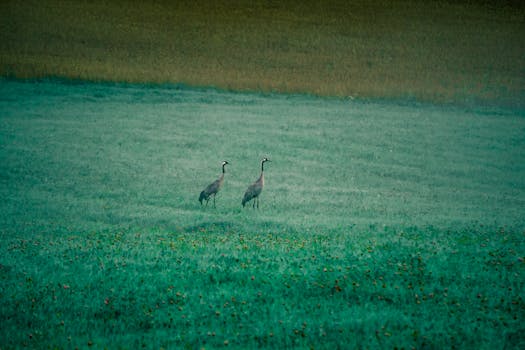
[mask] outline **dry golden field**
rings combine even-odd
[[[146,1],[8,1],[0,2],[0,74],[5,77],[33,78],[53,76],[87,80],[162,83],[166,82],[240,90],[291,92],[304,92],[323,95],[400,98],[412,98],[437,102],[489,102],[523,106],[525,98],[525,7],[518,2],[492,1],[325,1]]]

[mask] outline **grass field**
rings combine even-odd
[[[313,93],[326,96],[344,96],[409,98],[444,103],[505,105],[525,107],[525,7],[522,1],[445,1],[406,0],[402,1],[265,1],[106,1],[8,0],[0,2],[0,75],[24,78],[46,77],[53,76],[100,81],[184,83],[196,86],[214,86],[232,90]]]
[[[253,349],[525,349],[525,8],[520,1],[215,1],[7,1],[0,1],[0,157],[0,350],[21,348],[42,349]],[[266,183],[259,210],[240,207],[244,191],[260,174],[260,159],[267,155],[272,161],[265,166]],[[230,161],[216,208],[199,206],[199,192],[219,175],[222,160]]]
[[[97,84],[56,80],[23,82],[0,80],[0,348],[254,348],[404,348],[519,349],[525,346],[523,319],[525,312],[525,118],[522,110],[487,108],[464,109],[403,101],[359,100],[293,95],[238,93],[171,85]],[[259,160],[269,156],[260,210],[241,209],[243,190],[259,176]],[[199,192],[220,174],[220,161],[229,160],[224,188],[217,198],[217,208],[199,206]]]

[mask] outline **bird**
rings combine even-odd
[[[244,195],[242,202],[242,206],[245,207],[246,203],[253,199],[254,199],[253,206],[254,209],[256,204],[259,209],[259,196],[261,193],[264,186],[264,163],[270,161],[268,158],[263,158],[261,162],[261,174],[257,181],[256,181],[248,187]]]
[[[216,195],[219,191],[224,183],[225,167],[227,164],[231,164],[227,161],[223,161],[222,164],[222,173],[220,177],[212,183],[207,186],[200,194],[199,198],[199,202],[203,205],[203,200],[207,201],[206,202],[206,207],[208,204],[209,200],[211,196],[213,196],[213,200],[214,206],[215,208],[215,199]]]

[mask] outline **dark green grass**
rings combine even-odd
[[[216,348],[220,347],[245,348],[523,348],[525,243],[524,230],[525,121],[522,111],[478,108],[470,110],[402,102],[312,98],[304,95],[270,95],[230,93],[209,89],[196,90],[173,86],[149,86],[50,81],[26,83],[5,80],[0,83],[0,231],[0,275],[0,348]],[[244,189],[258,177],[261,156],[270,157],[260,211],[242,208],[240,203]],[[225,159],[231,162],[216,207],[202,208],[197,201],[200,190],[220,174],[220,162]]]
[[[307,234],[300,232],[245,232],[232,227],[225,231],[215,227],[185,232],[149,231],[101,231],[94,233],[70,233],[49,239],[49,235],[20,239],[6,247],[4,258],[11,264],[2,266],[2,337],[4,346],[49,347],[68,348],[92,345],[97,348],[213,348],[227,346],[238,348],[310,348],[518,348],[524,345],[522,318],[525,308],[523,297],[523,236],[514,232],[496,231],[477,226],[460,231],[443,231],[432,228],[349,230]]]

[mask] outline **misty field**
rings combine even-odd
[[[446,107],[403,101],[359,100],[293,95],[238,93],[173,85],[98,84],[55,80],[25,82],[0,80],[0,348],[247,348],[435,348],[516,349],[524,347],[525,283],[525,115],[521,110]],[[260,174],[260,159],[266,155],[273,161],[265,166],[266,183],[259,210],[240,207],[243,192]],[[217,206],[202,207],[197,200],[202,188],[219,176],[222,160],[229,160],[224,187],[217,197]]]

